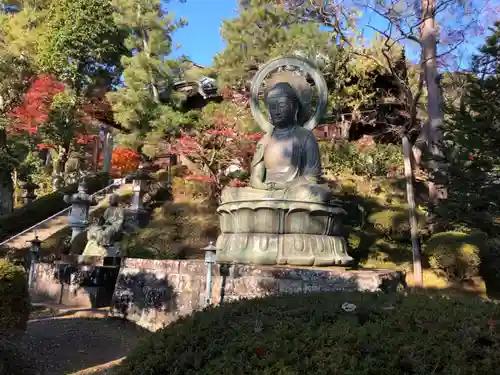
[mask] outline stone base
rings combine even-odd
[[[30,291],[32,302],[61,304],[69,307],[88,308],[97,308],[109,306],[113,293],[120,266],[120,261],[110,262],[109,258],[89,257],[81,257],[82,263],[73,262],[69,263],[63,261],[51,263],[37,263],[35,270],[35,280],[33,288]],[[119,265],[104,265],[102,264],[114,263]],[[93,260],[99,265],[92,264]]]
[[[322,235],[302,234],[227,233],[223,233],[218,237],[216,245],[217,249],[217,263],[233,263],[271,265],[285,265],[316,266],[347,265],[351,263],[353,259],[347,255],[347,246],[344,237]]]
[[[153,331],[157,330],[181,317],[205,306],[206,280],[207,268],[203,261],[148,260],[127,258],[120,270],[113,297],[110,315],[127,319]],[[228,266],[214,265],[212,272],[212,293],[211,298],[213,305],[245,298],[251,298],[291,293],[328,292],[344,291],[391,292],[404,286],[404,275],[398,272],[389,270],[359,270],[353,271],[338,267],[316,269],[307,267],[257,266],[232,264]]]

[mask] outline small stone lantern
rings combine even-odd
[[[35,194],[35,190],[40,188],[40,186],[30,181],[27,182],[20,185],[21,189],[25,190],[23,194],[23,200],[25,205],[33,201],[37,198],[37,195]]]
[[[144,169],[143,165],[140,165],[137,171],[131,175],[133,179],[132,185],[133,197],[132,195],[131,208],[130,206],[131,211],[140,211],[144,209],[143,202],[143,197],[146,192],[147,185],[147,181],[151,179],[148,173]]]
[[[146,212],[144,208],[143,202],[143,198],[146,192],[147,188],[147,182],[152,179],[147,172],[141,164],[136,172],[131,175],[132,179],[132,196],[130,208],[127,211],[130,223],[132,227],[139,227],[141,219]]]
[[[212,286],[212,270],[213,266],[216,262],[215,260],[217,248],[214,245],[212,241],[210,241],[209,245],[202,249],[205,253],[205,263],[207,267],[206,288],[206,296],[205,301],[207,306],[211,304]]]
[[[38,260],[41,250],[41,246],[42,240],[41,242],[36,234],[33,240],[29,241],[31,243],[30,250],[31,259],[29,275],[28,284],[29,288],[32,288],[34,280],[35,280],[35,274],[36,264]]]
[[[94,197],[87,193],[87,187],[85,179],[83,177],[78,186],[78,191],[74,194],[64,196],[64,201],[69,204],[72,204],[68,216],[68,224],[72,230],[71,243],[77,235],[87,228],[89,223],[88,221],[89,209],[91,205],[95,205],[97,203]]]

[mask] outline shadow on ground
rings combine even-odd
[[[127,356],[130,352],[141,339],[147,337],[152,333],[124,320],[74,317],[68,316],[29,321],[28,330],[19,343],[23,353],[29,353],[30,359],[36,369],[35,375],[66,375],[113,361]]]

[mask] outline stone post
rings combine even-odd
[[[106,173],[109,173],[111,167],[111,163],[113,147],[113,137],[111,133],[110,132],[106,132],[103,141],[102,162],[102,171]]]
[[[24,202],[25,205],[33,201],[37,198],[37,195],[35,194],[35,190],[39,188],[40,186],[32,182],[27,182],[20,185],[21,189],[25,190],[23,194],[23,198]]]
[[[36,264],[39,258],[41,250],[41,245],[42,241],[39,240],[38,236],[35,235],[35,237],[33,240],[29,241],[31,243],[30,250],[30,260],[31,258],[30,266],[28,282],[28,286],[30,289],[33,288],[33,285],[35,281],[36,275],[35,277],[36,269]]]
[[[133,179],[132,184],[132,196],[130,208],[127,211],[131,224],[136,227],[139,226],[140,219],[146,211],[144,208],[143,201],[144,194],[146,193],[147,187],[147,183],[151,178],[141,165],[138,169],[132,176]]]
[[[97,203],[94,197],[93,197],[87,193],[87,187],[85,179],[82,178],[78,186],[78,191],[72,195],[65,195],[63,200],[67,203],[72,205],[71,206],[68,216],[68,224],[72,230],[71,243],[77,235],[87,228],[89,223],[88,221],[89,209],[91,205],[95,205]]]

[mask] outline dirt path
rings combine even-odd
[[[142,338],[148,337],[151,333],[126,321],[107,318],[105,311],[71,310],[63,311],[53,310],[42,312],[38,312],[28,324],[28,329],[21,342],[21,347],[25,353],[31,356],[31,360],[37,369],[36,375],[71,375],[102,374],[106,368],[111,367],[128,354]]]

